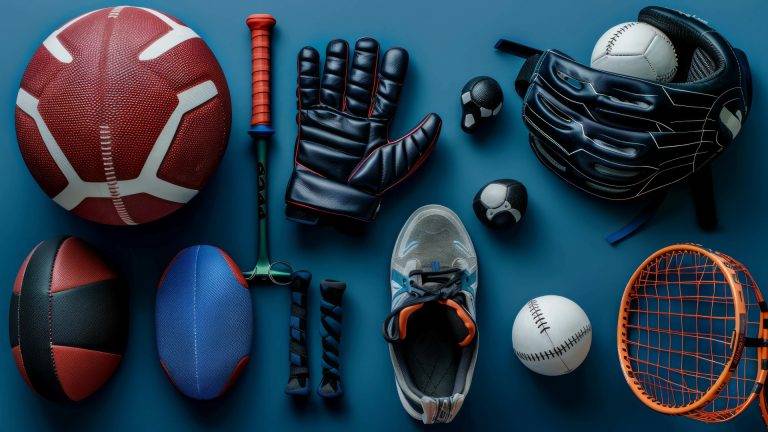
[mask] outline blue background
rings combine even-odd
[[[423,427],[413,422],[400,406],[380,325],[389,308],[388,265],[393,243],[402,223],[416,207],[433,202],[449,206],[463,218],[481,258],[478,312],[482,341],[472,389],[458,419],[444,429],[459,430],[503,427],[523,431],[580,430],[761,430],[757,405],[732,423],[712,427],[655,413],[637,401],[625,383],[617,362],[615,331],[618,304],[624,285],[635,267],[651,252],[672,242],[693,241],[727,252],[750,266],[757,280],[768,285],[766,241],[767,179],[763,165],[768,155],[761,129],[767,122],[764,76],[768,70],[765,24],[768,6],[764,0],[738,1],[661,1],[707,19],[750,57],[755,87],[752,114],[735,146],[714,163],[722,229],[709,235],[698,230],[686,187],[676,187],[656,218],[643,233],[614,248],[602,236],[624,224],[638,209],[638,205],[614,205],[594,200],[570,188],[539,164],[527,145],[526,130],[519,119],[520,103],[511,86],[521,61],[493,50],[495,39],[504,36],[540,47],[555,47],[586,62],[599,35],[614,24],[634,20],[644,2],[583,0],[511,1],[276,1],[146,1],[141,3],[178,17],[207,40],[226,73],[232,93],[233,131],[227,152],[215,177],[188,206],[165,220],[144,226],[123,228],[94,225],[69,214],[48,199],[28,173],[16,145],[13,115],[18,83],[28,60],[45,37],[65,22],[87,10],[114,5],[104,1],[5,0],[0,24],[0,173],[0,222],[3,244],[0,250],[0,278],[8,293],[0,297],[0,310],[7,310],[13,278],[26,253],[40,240],[65,232],[81,236],[103,250],[128,278],[132,290],[130,336],[126,357],[114,379],[94,397],[76,407],[45,402],[26,388],[11,359],[4,324],[0,341],[0,429],[35,430],[68,427],[86,430],[194,430],[211,429],[248,430],[415,430]],[[282,391],[287,378],[288,291],[278,287],[254,287],[255,340],[251,363],[237,385],[223,400],[196,404],[177,393],[165,378],[156,358],[154,327],[154,287],[164,267],[180,248],[199,243],[219,245],[246,269],[255,263],[255,158],[246,131],[250,113],[249,36],[244,23],[247,13],[270,12],[279,20],[273,46],[273,109],[276,131],[271,152],[271,255],[312,271],[316,282],[328,276],[348,281],[343,340],[343,378],[347,393],[341,405],[327,407],[315,396],[305,405],[295,405]],[[351,41],[366,34],[378,38],[384,48],[401,44],[412,54],[408,80],[393,132],[405,132],[427,112],[436,111],[445,119],[437,150],[412,180],[389,195],[376,222],[363,237],[344,236],[328,228],[303,228],[282,218],[282,194],[290,172],[295,131],[295,55],[305,43],[323,50],[327,41],[338,36]],[[595,336],[585,364],[568,376],[548,378],[531,374],[512,354],[510,335],[515,314],[529,298],[545,294],[567,295],[581,305],[591,318]],[[470,199],[487,180],[513,177],[527,184],[530,197],[528,219],[514,236],[487,231],[473,216]],[[506,92],[506,105],[492,129],[471,138],[459,128],[459,90],[472,75],[488,74],[499,80]],[[320,376],[319,295],[316,287],[310,295],[310,337],[313,386]]]

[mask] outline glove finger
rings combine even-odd
[[[349,184],[374,194],[380,194],[400,183],[421,166],[433,149],[439,135],[442,123],[440,117],[433,113],[428,115],[412,130],[400,139],[376,148],[358,165],[349,178]]]
[[[378,77],[378,83],[371,112],[371,117],[381,119],[387,121],[391,120],[396,111],[398,102],[407,71],[409,58],[407,50],[400,48],[391,48],[384,55]]]
[[[320,99],[321,103],[333,108],[341,109],[346,85],[347,73],[347,66],[348,46],[346,41],[337,39],[330,42],[327,47],[325,63],[321,82]]]
[[[298,101],[298,109],[319,104],[319,93],[320,89],[319,84],[320,80],[319,75],[319,54],[313,47],[305,47],[299,52],[297,65],[298,69],[298,76],[297,83],[299,96]]]
[[[352,61],[351,70],[347,84],[346,95],[346,109],[351,113],[358,116],[367,116],[369,112],[374,84],[379,52],[379,45],[377,41],[371,38],[361,38],[356,43]]]

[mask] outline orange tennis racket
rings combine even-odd
[[[757,285],[745,266],[727,255],[692,244],[678,244],[661,249],[646,259],[634,273],[626,287],[621,303],[617,333],[619,358],[626,381],[636,396],[649,407],[665,414],[686,416],[705,422],[719,422],[729,420],[743,412],[759,395],[768,374],[768,328],[768,308]]]
[[[763,420],[768,427],[768,391],[764,385],[759,397],[760,399],[759,404]]]

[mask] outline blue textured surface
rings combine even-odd
[[[19,79],[31,54],[51,31],[84,11],[109,5],[108,1],[7,0],[0,16],[0,120],[1,221],[4,246],[0,251],[0,279],[8,291],[26,252],[40,240],[62,233],[79,235],[104,251],[125,274],[132,287],[130,336],[125,360],[113,380],[93,398],[76,407],[47,403],[28,390],[16,371],[8,348],[7,331],[0,331],[0,408],[0,429],[26,431],[69,427],[81,430],[281,430],[419,430],[400,407],[380,325],[389,308],[388,265],[393,243],[402,223],[416,207],[433,202],[449,206],[462,217],[479,253],[478,325],[482,339],[474,383],[461,413],[447,431],[503,427],[521,431],[662,430],[713,431],[761,431],[756,406],[733,423],[710,427],[682,418],[670,418],[650,411],[630,393],[617,364],[615,330],[620,294],[633,269],[651,252],[671,242],[694,241],[727,252],[750,266],[758,282],[768,285],[768,223],[768,180],[763,169],[768,156],[765,140],[767,51],[765,41],[768,4],[763,0],[663,0],[659,2],[705,17],[749,55],[756,84],[753,112],[737,142],[714,165],[722,228],[713,234],[702,233],[694,224],[692,203],[684,187],[676,187],[656,218],[639,236],[613,248],[602,237],[628,221],[639,208],[598,202],[574,191],[540,165],[528,147],[512,85],[520,60],[493,51],[493,44],[500,35],[541,47],[553,47],[586,61],[598,36],[613,24],[634,19],[645,1],[553,0],[530,2],[501,0],[447,1],[432,0],[342,1],[143,0],[141,4],[176,15],[204,37],[226,72],[233,98],[233,134],[217,175],[188,207],[160,223],[133,228],[100,227],[68,214],[44,195],[28,173],[15,144],[13,110]],[[251,363],[235,388],[219,401],[203,404],[184,398],[168,383],[157,361],[154,325],[155,286],[167,262],[183,247],[203,243],[221,246],[245,269],[255,262],[255,153],[248,133],[250,113],[250,39],[243,19],[252,12],[271,12],[277,19],[273,58],[274,134],[270,157],[271,254],[313,272],[316,280],[331,277],[347,281],[342,355],[345,395],[339,406],[327,406],[314,396],[306,405],[296,405],[282,392],[287,378],[289,294],[284,287],[258,287],[253,290],[254,340]],[[417,176],[386,198],[378,219],[363,237],[342,236],[331,230],[299,226],[283,219],[281,197],[291,168],[295,130],[295,55],[305,43],[323,50],[326,41],[339,36],[351,40],[364,35],[376,36],[385,48],[401,44],[409,49],[412,62],[393,133],[405,132],[428,111],[438,112],[446,121],[436,150]],[[546,294],[560,294],[577,301],[590,316],[595,333],[589,358],[574,374],[558,378],[535,377],[513,356],[510,338],[513,317],[529,298]],[[488,231],[474,217],[470,203],[477,189],[494,178],[518,178],[529,190],[529,208],[526,220],[514,236]],[[492,128],[471,138],[459,129],[459,90],[470,77],[483,74],[495,77],[506,91],[506,105]],[[314,388],[320,376],[319,293],[315,285],[310,296],[309,339]],[[10,294],[0,296],[0,310],[7,310]]]
[[[250,354],[253,330],[250,291],[241,285],[219,249],[211,246],[193,246],[183,250],[171,261],[158,288],[155,310],[155,319],[158,355],[173,382],[185,395],[198,399],[211,399],[221,394],[227,387],[233,374],[241,360]]]

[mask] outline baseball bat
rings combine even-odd
[[[258,161],[257,215],[259,236],[259,243],[256,267],[249,277],[264,282],[268,281],[271,263],[268,250],[267,207],[267,154],[269,141],[274,132],[271,122],[270,97],[271,90],[270,81],[270,50],[272,30],[276,22],[275,18],[268,14],[253,14],[247,17],[246,21],[251,33],[252,65],[252,112],[249,133],[257,147]]]

